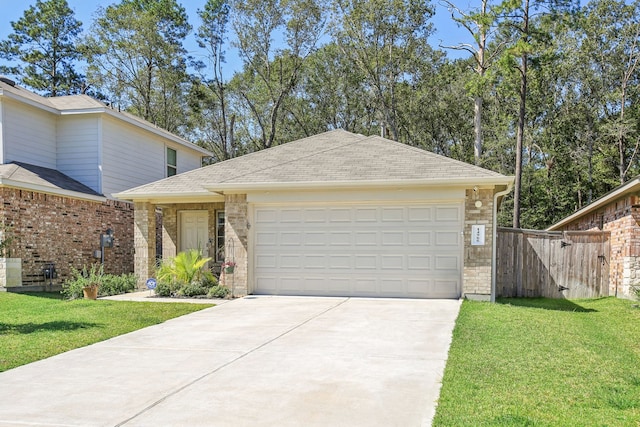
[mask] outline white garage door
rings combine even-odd
[[[361,296],[424,298],[458,298],[461,290],[463,203],[443,204],[297,206],[254,206],[254,274],[255,292],[259,294],[292,295]]]

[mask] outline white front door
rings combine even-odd
[[[208,245],[209,241],[208,228],[208,211],[179,211],[180,221],[180,242],[179,251],[186,251],[192,249],[198,249],[204,256],[208,256]]]

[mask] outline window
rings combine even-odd
[[[169,177],[173,176],[177,174],[177,151],[171,148],[167,148],[167,177]]]
[[[224,211],[217,211],[216,214],[216,262],[224,262],[225,258],[225,215]]]

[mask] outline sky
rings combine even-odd
[[[434,47],[441,45],[454,45],[463,42],[473,42],[466,30],[458,28],[451,18],[445,7],[434,1],[436,8],[436,13],[432,21],[436,31],[429,39],[430,44]],[[11,22],[19,20],[30,6],[36,3],[36,0],[0,0],[0,40],[5,40],[12,31]],[[114,0],[67,0],[70,7],[75,13],[75,17],[83,23],[83,28],[86,32],[92,23],[94,14],[99,6],[105,7],[120,1]],[[190,23],[195,30],[200,23],[197,14],[197,9],[202,9],[206,0],[179,0],[186,10]],[[227,63],[224,68],[227,79],[236,71],[241,68],[241,63],[231,47],[227,45]],[[199,52],[192,29],[185,42],[185,47],[191,55],[197,56]],[[459,51],[447,50],[447,54],[451,59],[467,55]],[[460,1],[459,5],[464,7],[464,1]]]

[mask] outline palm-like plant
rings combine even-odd
[[[195,282],[200,282],[204,280],[210,280],[213,278],[212,273],[202,268],[212,259],[209,257],[204,258],[198,249],[192,249],[191,250],[178,253],[174,258],[164,261],[159,267],[156,272],[156,277],[160,282],[176,284],[191,284]]]

